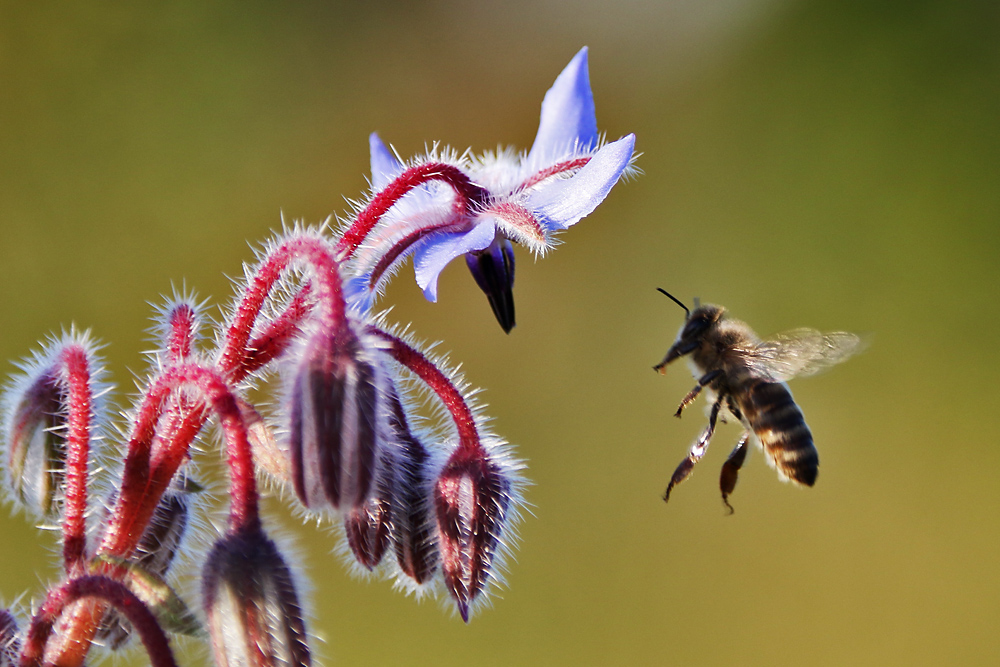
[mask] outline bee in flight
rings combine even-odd
[[[664,358],[654,369],[665,375],[667,364],[687,355],[697,384],[682,400],[676,412],[676,418],[705,389],[711,405],[709,423],[673,474],[664,496],[666,502],[673,487],[688,477],[707,449],[718,419],[730,416],[743,425],[745,430],[723,466],[719,482],[723,501],[731,514],[733,510],[728,499],[735,487],[740,469],[745,461],[751,432],[755,435],[771,466],[776,469],[780,478],[811,487],[817,479],[819,459],[810,431],[786,384],[791,377],[812,375],[844,360],[862,348],[861,338],[846,332],[823,333],[812,329],[798,329],[762,341],[747,324],[727,317],[725,309],[715,305],[696,305],[693,312],[664,289],[657,289],[686,310],[685,322]]]

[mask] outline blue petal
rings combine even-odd
[[[404,167],[387,148],[376,133],[371,133],[370,138],[370,148],[372,179],[372,185],[375,190],[381,190],[403,171]]]
[[[540,125],[535,140],[528,157],[529,161],[550,161],[568,153],[577,145],[583,148],[597,146],[598,134],[594,103],[589,80],[587,50],[585,46],[563,70],[545,96],[542,105]]]
[[[631,134],[603,147],[570,179],[554,181],[540,188],[529,197],[528,205],[545,228],[550,231],[568,228],[593,211],[604,199],[629,164],[634,148],[635,136]]]
[[[435,234],[421,241],[414,250],[414,265],[417,283],[429,301],[437,302],[437,280],[440,273],[450,261],[468,252],[485,249],[493,242],[495,235],[495,227],[492,221],[482,222],[466,232],[445,232]]]

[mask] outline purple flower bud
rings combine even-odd
[[[389,393],[390,412],[389,423],[394,445],[382,448],[375,494],[362,508],[350,512],[345,519],[345,529],[350,547],[357,561],[370,571],[378,564],[391,543],[402,575],[410,580],[407,587],[422,585],[430,580],[437,570],[438,560],[434,531],[433,513],[429,499],[432,482],[430,478],[430,455],[409,429],[404,410],[394,388]]]
[[[344,528],[349,548],[358,564],[370,571],[380,564],[390,541],[391,517],[391,509],[390,500],[394,491],[395,466],[392,447],[381,447],[377,478],[374,494],[361,506],[347,511],[344,518]]]
[[[334,508],[355,509],[361,507],[369,497],[375,475],[379,448],[385,432],[382,391],[382,370],[366,351],[369,346],[345,326],[335,336],[315,335],[303,346],[289,389],[291,477],[297,496],[308,507],[319,508],[328,504]]]
[[[218,667],[298,667],[311,665],[305,628],[291,573],[274,543],[258,529],[227,535],[218,541],[209,555],[203,570],[203,600],[215,662]]]
[[[21,647],[18,635],[18,627],[15,617],[6,609],[0,609],[0,667],[13,667],[18,664],[18,659]]]
[[[402,406],[397,396],[393,396],[390,424],[398,446],[393,468],[394,492],[392,496],[391,509],[393,546],[401,573],[420,586],[430,580],[437,570],[439,563],[432,506],[429,499],[432,485],[430,474],[430,453],[411,432]]]
[[[467,265],[481,290],[485,293],[494,314],[505,333],[509,333],[515,325],[515,311],[512,291],[515,273],[515,261],[512,243],[505,237],[498,233],[492,242],[485,250],[469,252],[465,256]]]
[[[54,370],[50,368],[37,373],[26,382],[10,387],[5,397],[9,407],[6,416],[5,438],[7,479],[15,499],[26,507],[42,516],[54,516],[58,511],[56,500],[64,478],[66,452],[64,433],[65,420],[63,410],[65,399]]]
[[[446,586],[458,605],[459,611],[464,621],[468,622],[470,606],[482,592],[492,575],[492,568],[510,503],[510,483],[497,465],[484,450],[460,447],[452,455],[439,474],[433,490],[433,498],[436,515],[441,564]]]

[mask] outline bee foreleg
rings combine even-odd
[[[664,501],[668,501],[672,488],[688,477],[691,473],[695,465],[704,455],[707,450],[715,426],[711,423],[701,434],[692,447],[687,456],[677,467],[674,472],[663,497]]]
[[[700,378],[695,386],[683,399],[676,411],[674,416],[679,418],[686,407],[695,400],[705,386],[709,384],[721,374],[722,370],[715,370],[706,374]]]
[[[747,443],[750,435],[749,431],[745,431],[741,438],[732,451],[723,466],[720,477],[720,486],[723,502],[729,510],[729,515],[735,511],[728,501],[728,497],[733,491],[738,480],[738,474],[745,460],[748,450]]]

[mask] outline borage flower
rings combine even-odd
[[[587,48],[582,49],[559,76],[543,100],[540,126],[531,150],[525,154],[507,150],[477,158],[458,158],[453,154],[437,155],[437,150],[405,167],[374,134],[371,138],[372,183],[374,191],[383,191],[415,167],[435,162],[462,170],[473,186],[463,191],[440,182],[426,183],[408,192],[380,220],[376,242],[360,253],[361,270],[371,295],[382,288],[385,278],[407,255],[413,255],[417,282],[430,302],[437,299],[437,278],[446,265],[463,254],[480,288],[484,291],[502,328],[508,333],[515,324],[513,299],[514,263],[511,241],[523,245],[539,257],[556,245],[556,235],[594,211],[622,176],[629,174],[634,156],[634,134],[605,145],[598,133],[587,65]]]

